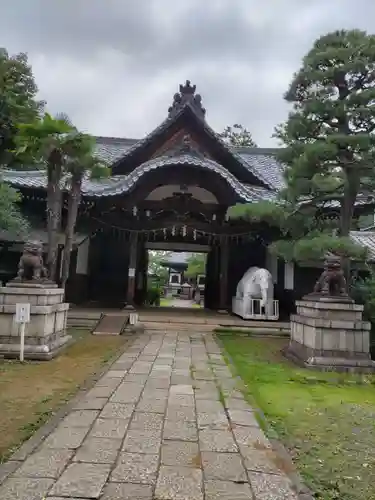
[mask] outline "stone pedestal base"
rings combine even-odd
[[[284,350],[285,355],[299,364],[309,368],[324,370],[370,372],[375,369],[375,362],[370,359],[369,349],[370,341],[370,323],[362,320],[363,306],[355,304],[349,301],[339,303],[332,298],[307,297],[302,300],[296,302],[297,314],[291,316],[291,336],[289,346]]]
[[[19,358],[20,340],[19,325],[15,323],[16,303],[30,303],[30,322],[26,325],[25,336],[24,359],[47,360],[54,358],[67,344],[72,339],[66,332],[67,316],[69,304],[63,302],[64,296],[64,290],[52,284],[17,283],[13,282],[4,287],[0,287],[0,355],[9,358]]]

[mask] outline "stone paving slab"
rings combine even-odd
[[[161,462],[163,465],[174,466],[179,466],[201,468],[201,455],[200,455],[198,443],[183,441],[166,441],[162,444],[161,453]]]
[[[44,448],[30,456],[16,472],[15,476],[19,477],[48,478],[58,478],[61,474],[74,454],[73,450],[47,449]]]
[[[51,487],[55,483],[53,479],[39,479],[24,477],[10,477],[0,489],[0,496],[1,500],[42,500],[47,494]]]
[[[125,453],[121,453],[116,467],[113,471],[110,478],[111,481],[116,482],[134,483],[154,485],[156,482],[159,459],[159,454],[147,454]]]
[[[74,461],[88,463],[96,463],[113,464],[116,462],[120,448],[122,443],[121,439],[98,438],[92,437],[87,437],[74,456]]]
[[[68,413],[36,449],[32,447],[19,461],[9,462],[2,470],[6,472],[0,480],[0,500],[78,500],[99,498],[106,500],[295,500],[299,498],[285,472],[288,468],[274,450],[258,424],[255,412],[244,398],[224,361],[220,349],[211,333],[187,332],[156,332],[151,335],[146,332],[136,338],[133,343],[89,391],[75,399]]]
[[[118,484],[114,483],[110,483],[105,486],[101,500],[153,500],[153,487],[148,485],[126,483]]]
[[[202,473],[201,469],[195,468],[172,466],[162,466],[160,468],[155,493],[155,498],[159,500],[203,500]]]
[[[66,427],[90,427],[99,415],[99,410],[74,410],[62,420],[62,425]]]
[[[74,463],[68,466],[51,490],[51,495],[67,497],[75,497],[92,499],[99,498],[110,472],[110,465],[106,464]]]

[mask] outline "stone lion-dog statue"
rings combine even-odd
[[[48,279],[48,274],[43,262],[43,246],[42,242],[35,240],[27,240],[24,245],[23,252],[18,265],[18,271],[16,279],[18,281],[35,281]]]

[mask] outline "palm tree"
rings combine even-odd
[[[109,170],[106,165],[92,155],[95,143],[92,137],[81,133],[76,143],[76,149],[74,155],[71,156],[67,166],[67,170],[69,174],[68,213],[65,229],[65,240],[62,269],[61,286],[65,288],[67,280],[69,276],[71,252],[72,252],[74,234],[81,197],[81,190],[84,177],[87,176],[95,178],[104,177],[109,174]]]
[[[32,164],[46,169],[47,175],[47,222],[48,244],[47,264],[51,280],[56,277],[58,242],[58,234],[61,227],[62,201],[62,183],[66,170],[67,163],[76,150],[81,135],[65,115],[60,115],[55,118],[45,112],[43,117],[29,124],[23,124],[19,126],[20,132],[18,154]]]

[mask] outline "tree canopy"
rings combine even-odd
[[[232,126],[227,126],[224,130],[220,135],[220,136],[224,141],[233,146],[244,147],[258,147],[254,141],[250,132],[243,125],[239,124],[235,124]]]
[[[148,253],[148,273],[158,277],[157,282],[166,282],[168,277],[168,269],[164,266],[162,264],[163,261],[168,259],[171,252],[167,251],[160,251],[150,250]]]
[[[205,274],[206,272],[206,254],[202,253],[193,253],[189,256],[188,261],[188,267],[185,273],[185,276],[190,277],[195,277],[200,274]]]
[[[18,162],[15,153],[16,145],[16,139],[19,129],[19,124],[35,119],[43,108],[43,102],[36,100],[37,88],[26,54],[21,53],[11,56],[5,49],[0,49],[0,169],[5,167],[10,168]],[[27,223],[23,218],[19,206],[21,196],[16,190],[2,181],[0,170],[0,229],[5,230],[26,231]]]
[[[0,49],[0,120],[1,138],[0,161],[1,166],[11,166],[15,160],[14,150],[16,149],[15,142],[18,132],[18,126],[22,123],[28,123],[36,119],[39,114],[43,111],[44,103],[36,98],[38,89],[26,54],[21,53],[10,56],[5,49]]]
[[[275,134],[284,145],[279,158],[286,166],[285,176],[286,187],[277,204],[263,203],[256,207],[249,205],[243,208],[234,208],[231,216],[267,219],[273,218],[273,223],[280,228],[285,240],[274,245],[276,249],[281,249],[296,258],[306,258],[310,251],[315,256],[330,250],[345,254],[358,256],[359,249],[349,241],[349,234],[353,224],[354,209],[357,199],[373,193],[375,176],[375,36],[357,30],[333,32],[318,39],[303,60],[301,68],[294,76],[285,98],[293,106],[286,122],[278,127]],[[324,218],[324,210],[335,205],[340,209],[339,223]]]

